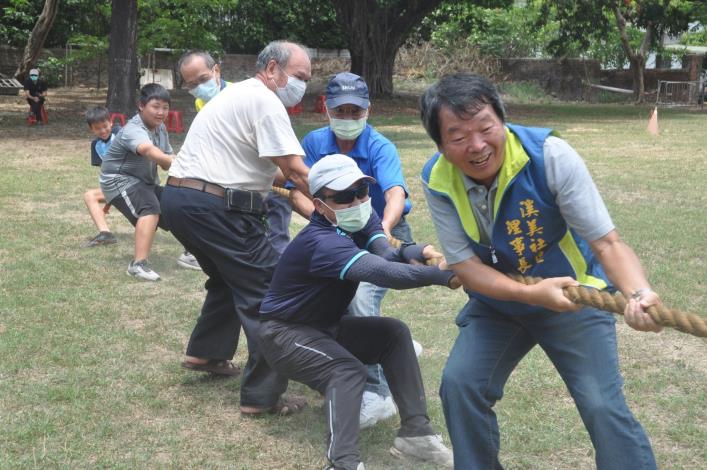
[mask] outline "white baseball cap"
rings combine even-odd
[[[337,191],[345,190],[357,181],[364,180],[370,183],[376,183],[375,179],[364,174],[359,168],[353,159],[345,155],[339,154],[333,154],[324,157],[315,163],[310,169],[308,180],[310,193],[313,195],[321,189],[325,187]]]

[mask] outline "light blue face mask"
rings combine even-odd
[[[201,84],[196,87],[189,90],[189,93],[196,98],[201,99],[206,102],[210,101],[214,97],[220,92],[220,85],[214,77],[206,82]]]
[[[343,209],[333,209],[324,203],[324,205],[334,212],[336,216],[336,221],[335,225],[341,229],[351,233],[357,232],[366,226],[372,212],[371,200],[369,199],[356,206]]]

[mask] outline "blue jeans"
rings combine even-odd
[[[381,316],[380,309],[384,297],[388,289],[365,282],[361,282],[354,297],[348,307],[348,313],[354,317]],[[390,396],[391,394],[381,366],[377,364],[367,366],[368,375],[364,390],[372,392],[384,397]],[[403,216],[395,227],[390,231],[395,238],[408,243],[412,242],[412,235],[410,227]]]
[[[656,463],[646,434],[628,408],[622,391],[623,379],[619,371],[614,318],[608,313],[587,307],[575,313],[548,313],[513,316],[502,315],[480,301],[470,300],[457,316],[459,333],[444,369],[440,391],[446,422],[454,449],[454,467],[460,469],[502,469],[499,459],[499,428],[493,406],[502,396],[507,379],[520,360],[537,344],[544,350],[561,376],[575,402],[596,451],[597,469],[656,469]]]

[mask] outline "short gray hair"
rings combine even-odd
[[[269,43],[258,55],[256,63],[256,72],[259,72],[265,69],[270,61],[274,60],[280,67],[285,68],[292,54],[292,48],[295,47],[305,48],[301,45],[290,41],[282,40],[276,40]]]
[[[196,57],[201,57],[204,61],[205,64],[208,69],[212,69],[217,63],[215,60],[208,52],[199,50],[190,50],[183,54],[180,58],[177,65],[177,69],[181,72],[181,68],[185,63],[190,62]]]

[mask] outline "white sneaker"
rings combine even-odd
[[[187,251],[185,251],[177,258],[177,262],[179,266],[189,269],[198,270],[202,270],[197,260],[194,255]]]
[[[417,357],[419,357],[423,351],[423,348],[420,343],[416,341],[413,339],[412,341],[415,353]]]
[[[360,416],[360,423],[359,428],[364,429],[375,425],[378,421],[389,418],[397,413],[397,409],[391,397],[383,397],[373,392],[368,391],[364,391],[361,405]]]
[[[147,260],[142,260],[140,261],[132,261],[129,265],[127,272],[127,274],[133,277],[136,277],[143,280],[156,282],[161,279],[159,275],[147,266]]]
[[[449,468],[453,468],[453,456],[452,451],[445,446],[440,435],[426,435],[428,436],[405,437],[395,437],[394,444],[391,453],[397,456],[403,454],[434,463]]]

